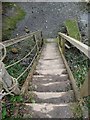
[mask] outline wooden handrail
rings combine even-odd
[[[75,39],[60,32],[58,33],[59,37],[59,44],[61,48],[61,51],[64,55],[65,51],[63,48],[65,48],[65,40],[67,40],[69,42],[78,49],[82,52],[90,59],[90,47]],[[89,70],[87,79],[85,80],[81,88],[80,89],[80,97],[82,97],[90,95],[90,90],[87,89],[89,89],[88,85],[89,86],[88,82],[90,77],[90,70]]]
[[[71,37],[59,32],[58,34],[63,38],[69,42],[78,49],[82,52],[90,59],[90,47],[75,39]]]
[[[16,43],[20,42],[29,38],[30,38],[34,37],[32,36],[39,33],[42,31],[35,31],[37,32],[33,32],[29,34],[18,37],[15,38],[10,40],[5,41],[2,43],[6,46],[4,47],[7,47]]]

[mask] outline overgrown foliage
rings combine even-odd
[[[76,81],[76,83],[79,89],[80,89],[86,79],[87,74],[90,67],[89,63],[89,59],[78,50],[75,48],[71,48],[71,49],[66,51],[66,58],[71,69],[73,74]],[[85,103],[85,107],[86,105],[89,109],[90,112],[90,96],[88,96],[84,98]]]
[[[2,23],[3,24],[2,31],[2,40],[5,40],[10,39],[12,32],[16,27],[16,25],[18,22],[19,21],[23,19],[25,15],[25,13],[23,9],[16,4],[14,3],[12,3],[8,2],[10,3],[6,2],[5,4],[5,2],[2,4],[3,8],[3,15],[2,20],[3,18]],[[8,14],[7,12],[8,8],[11,12],[12,11],[11,15],[8,15],[11,13]]]
[[[79,88],[80,88],[83,83],[85,80],[87,75],[88,67],[88,58],[83,55],[80,51],[75,48],[71,48],[70,50],[66,50],[66,58],[72,71],[74,76],[76,79],[77,84]]]

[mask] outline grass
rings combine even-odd
[[[12,32],[16,27],[16,25],[18,22],[19,21],[23,19],[25,15],[25,13],[23,9],[14,3],[3,3],[3,6],[6,6],[9,8],[10,7],[11,8],[15,8],[15,14],[14,15],[9,17],[10,16],[3,18],[3,22],[2,35],[2,39],[5,40],[10,39]],[[5,10],[4,12],[6,12]],[[5,4],[6,5],[4,5],[4,4]]]
[[[66,20],[65,23],[65,25],[67,29],[67,31],[69,35],[70,36],[80,41],[81,41],[81,37],[79,29],[78,24],[76,20]]]

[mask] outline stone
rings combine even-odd
[[[17,48],[12,48],[11,51],[12,53],[17,54],[19,52]]]

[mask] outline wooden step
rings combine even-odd
[[[32,91],[34,92],[30,92],[28,93],[33,94],[33,99],[34,99],[36,103],[50,103],[57,104],[64,103],[75,102],[75,99],[74,94],[72,90],[71,90],[67,92],[40,92]]]
[[[57,75],[66,74],[67,72],[67,70],[65,69],[52,69],[50,70],[36,70],[35,72],[42,75]]]
[[[28,110],[27,111],[27,114],[24,114],[24,118],[27,118],[31,115],[32,118],[59,118],[64,119],[67,118],[65,119],[71,118],[69,119],[73,118],[71,119],[73,120],[74,116],[72,109],[73,105],[73,103],[66,104],[66,103],[59,104],[55,104],[41,103],[43,104],[36,103],[32,104],[28,103],[26,103],[24,109]]]
[[[37,65],[36,70],[46,70],[59,69],[65,69],[65,65],[64,64],[52,65],[54,64],[50,65],[51,64],[47,65]]]
[[[63,64],[63,60],[62,59],[50,60],[41,60],[43,59],[39,60],[38,64],[43,65],[56,65]]]
[[[39,82],[35,83],[32,82],[32,86],[31,86],[30,88],[29,86],[29,90],[31,90],[31,88],[32,87],[33,92],[34,91],[41,92],[65,92],[72,89],[71,85],[69,80],[66,81],[62,82],[64,81],[60,82],[56,82],[42,83],[37,83]]]
[[[44,83],[45,84],[51,82],[56,82],[67,81],[68,79],[68,74],[63,74],[59,75],[34,75],[32,79],[33,83],[37,83],[35,82],[40,83]]]

